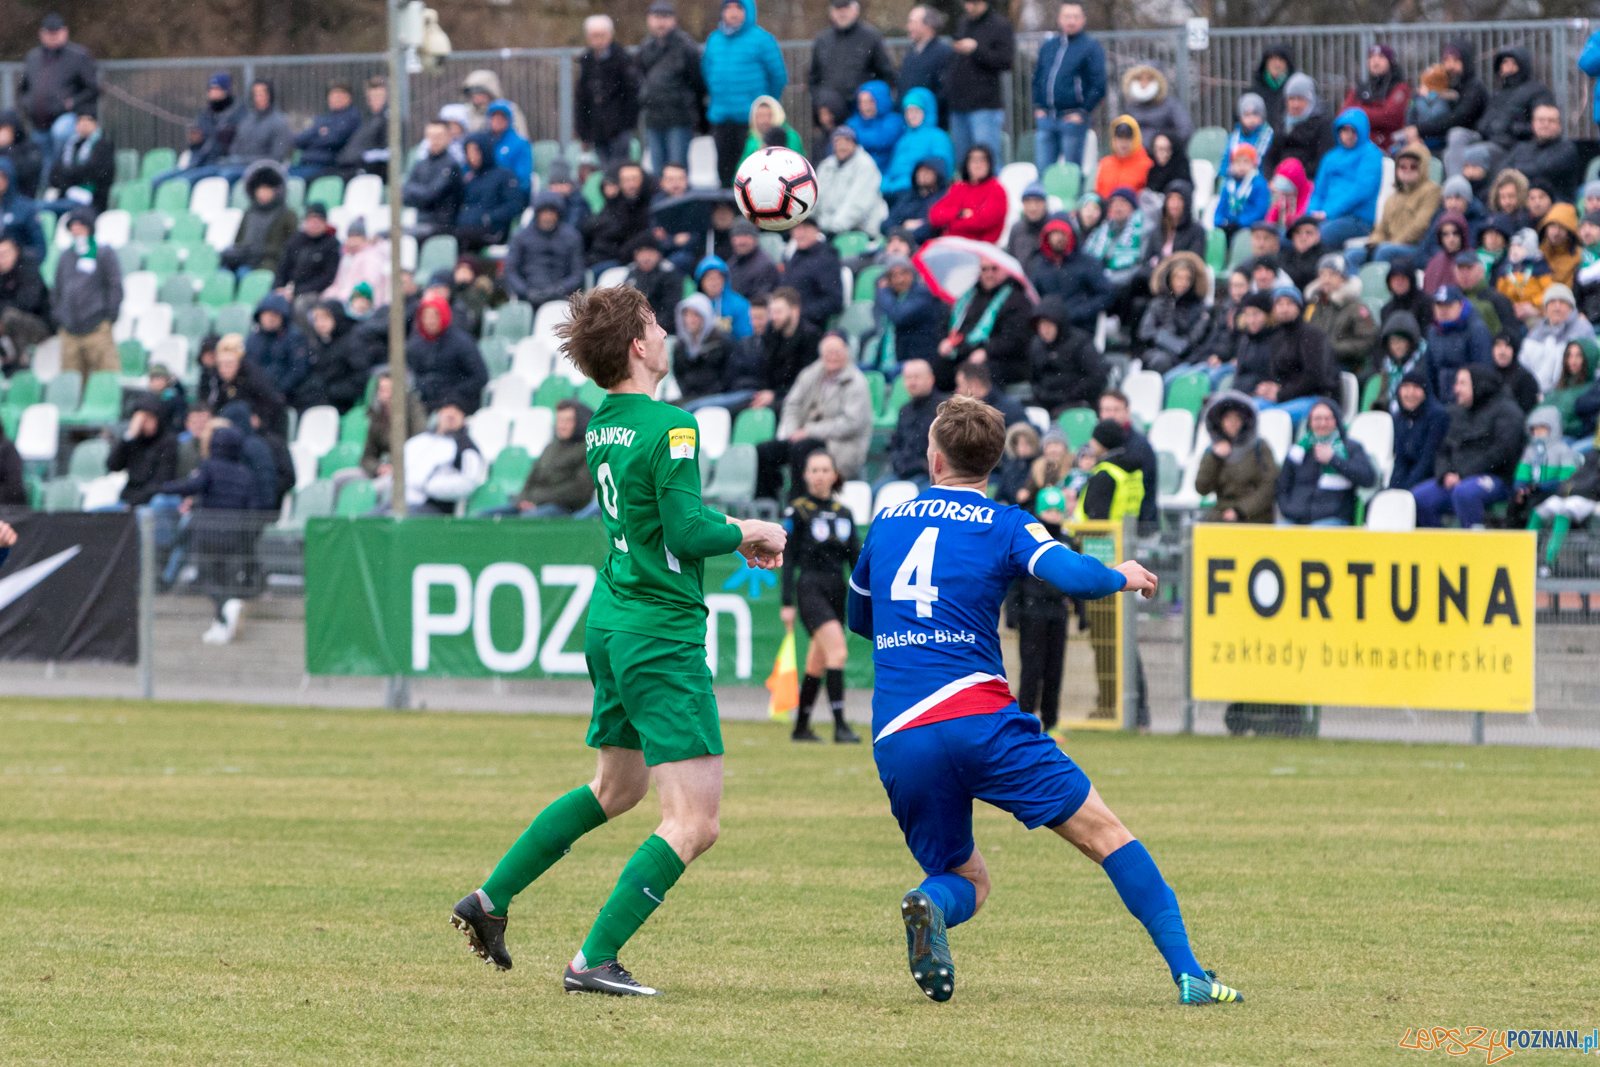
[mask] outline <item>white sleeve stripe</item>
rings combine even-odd
[[[1037,577],[1035,570],[1035,565],[1039,558],[1048,550],[1053,547],[1065,547],[1058,541],[1053,540],[1040,546],[1033,554],[1030,558],[1027,567],[1028,571],[1031,576]]]
[[[852,590],[861,595],[870,598],[871,594],[869,590],[862,588],[855,583],[852,577],[849,581],[849,586]]]

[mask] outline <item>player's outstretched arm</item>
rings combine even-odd
[[[667,549],[679,560],[697,560],[728,553],[740,549],[741,532],[731,527],[724,516],[703,507],[697,494],[684,489],[670,488],[663,491],[658,498],[663,537]]]
[[[1119,568],[1115,569],[1108,567],[1095,558],[1075,552],[1063,544],[1053,541],[1035,549],[1028,568],[1033,576],[1048,582],[1067,595],[1080,599],[1098,599],[1134,586],[1129,584],[1128,576]]]

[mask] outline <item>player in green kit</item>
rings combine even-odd
[[[730,519],[701,505],[697,423],[691,414],[652,398],[670,368],[665,335],[641,292],[618,286],[576,294],[570,299],[571,318],[559,329],[573,363],[608,392],[585,433],[587,460],[597,490],[611,547],[588,608],[585,649],[595,699],[587,743],[599,751],[596,778],[548,805],[501,860],[486,883],[454,906],[451,919],[477,955],[504,971],[513,965],[503,941],[510,901],[564,855],[579,837],[640,803],[653,779],[661,800],[662,822],[630,860],[563,979],[567,991],[652,996],[657,991],[635,981],[616,959],[620,948],[653,912],[693,859],[711,847],[718,835],[723,746],[705,648],[707,614],[702,587],[704,558],[739,551],[754,567],[779,567],[786,535],[777,523]]]

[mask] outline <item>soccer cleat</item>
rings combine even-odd
[[[465,935],[471,952],[502,971],[511,969],[513,964],[504,942],[507,918],[493,916],[484,909],[478,892],[474,891],[457,903],[452,910],[451,924]]]
[[[1243,1001],[1242,993],[1216,981],[1214,971],[1207,970],[1204,976],[1180,975],[1177,983],[1180,991],[1180,1003],[1186,1005],[1202,1005],[1216,1003],[1239,1003]]]
[[[919,889],[907,893],[902,904],[902,915],[905,922],[910,970],[913,978],[928,997],[936,1002],[946,1002],[953,996],[954,968],[949,949],[943,912],[928,895]]]
[[[564,973],[563,986],[567,992],[595,992],[619,996],[657,996],[659,991],[636,982],[617,960],[611,960],[599,966],[583,970],[576,970],[571,962]]]
[[[840,723],[835,725],[833,743],[859,744],[862,739],[846,724]]]
[[[822,739],[808,726],[802,727],[797,726],[791,735],[791,741],[801,743],[821,743]]]

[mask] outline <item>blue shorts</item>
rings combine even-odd
[[[1014,815],[1025,827],[1058,826],[1077,812],[1092,788],[1086,774],[1042,730],[1038,719],[1013,706],[995,714],[970,716],[907,729],[890,735],[874,746],[880,777],[911,852],[927,874],[941,874],[966,862],[975,846],[972,830],[972,800],[982,800]]]

